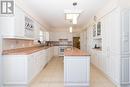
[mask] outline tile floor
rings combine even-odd
[[[43,70],[35,79],[30,86],[31,87],[63,87],[63,58],[56,57],[55,56]],[[103,75],[102,74],[100,71],[93,66],[91,66],[91,74],[90,72],[91,76],[90,87],[117,87]]]

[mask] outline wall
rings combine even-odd
[[[69,39],[67,40],[72,41],[72,33],[68,32],[50,32],[50,41],[59,41],[59,39]]]
[[[71,33],[69,32],[69,28],[67,29],[68,28],[63,28],[57,29],[53,28],[55,29],[51,29],[50,32],[50,41],[58,41],[60,39],[64,38],[65,39],[69,39],[69,41],[73,41],[73,37],[80,37],[80,33],[82,29],[73,29],[73,32]]]
[[[33,42],[34,41],[24,40],[19,40],[11,39],[13,40],[9,39],[4,39],[2,43],[3,43],[3,47],[2,45],[3,50],[11,49],[22,48],[26,47],[30,47],[34,45]]]

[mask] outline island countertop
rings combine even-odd
[[[42,50],[48,49],[49,47],[53,47],[51,46],[43,46],[45,47],[39,46],[35,46],[37,47],[33,47],[21,48],[17,49],[5,50],[2,52],[2,55],[28,55],[36,52]]]
[[[65,49],[64,56],[90,56],[90,54],[86,52],[79,50],[81,49],[76,48],[72,47],[74,48],[69,48]]]

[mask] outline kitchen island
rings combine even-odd
[[[64,86],[67,87],[87,87],[89,86],[90,70],[90,55],[87,53],[76,48],[69,48],[65,50],[64,57]]]

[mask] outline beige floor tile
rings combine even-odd
[[[47,65],[43,70],[35,79],[32,83],[30,87],[64,87],[64,82],[63,84],[64,78],[64,74],[62,73],[64,73],[63,69],[64,71],[63,66],[63,58],[61,57],[54,57]],[[90,87],[116,87],[113,83],[104,76],[98,69],[93,66],[91,66],[91,71],[90,76],[91,74],[90,79]]]

